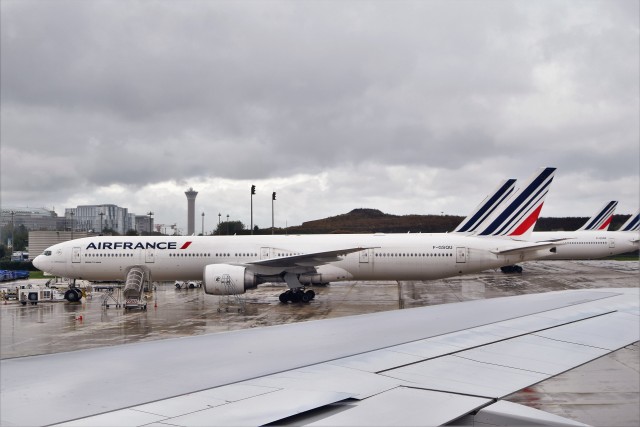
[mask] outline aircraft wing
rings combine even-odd
[[[254,261],[247,263],[247,265],[251,265],[269,267],[289,268],[296,267],[313,267],[337,261],[339,261],[341,256],[347,255],[350,253],[358,252],[368,248],[356,247],[358,248],[347,248],[343,249],[320,252],[300,254]]]
[[[155,425],[188,426],[287,424],[344,425],[438,425],[451,422],[502,425],[527,424],[580,425],[570,420],[502,400],[506,396],[640,340],[639,288],[624,289],[574,290],[471,301],[171,339],[46,355],[1,360],[1,424],[26,426],[63,423],[70,426],[124,425]]]
[[[533,252],[547,249],[551,249],[563,243],[559,240],[555,241],[549,240],[550,241],[536,242],[528,242],[524,244],[519,245],[515,247],[511,246],[507,246],[502,248],[496,248],[495,250],[491,250],[491,252],[497,255],[504,255],[523,252],[524,253],[529,252]],[[566,240],[565,238],[560,240]]]

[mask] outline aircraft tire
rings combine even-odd
[[[501,271],[506,274],[521,273],[522,273],[523,270],[521,266],[517,265],[508,265],[510,266],[505,266],[501,267]]]
[[[315,297],[315,292],[313,290],[312,290],[305,291],[307,292],[305,293],[310,295],[310,300],[314,299]]]
[[[80,299],[78,294],[75,289],[68,289],[65,293],[63,298],[70,302],[76,302]]]
[[[305,303],[309,303],[311,300],[312,299],[308,292],[303,292],[300,297],[302,302]]]
[[[289,302],[290,298],[289,299],[288,291],[283,293],[282,292],[279,296],[279,299],[281,303],[285,304]]]

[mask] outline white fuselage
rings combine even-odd
[[[583,230],[566,232],[562,231],[542,232],[532,232],[530,240],[535,241],[543,241],[559,239],[567,239],[558,245],[555,252],[547,252],[540,259],[568,260],[597,259],[638,250],[638,232],[600,231],[591,231]]]
[[[527,251],[498,255],[492,252],[506,247],[515,248],[526,244],[505,239],[479,238],[448,234],[384,234],[362,235],[342,235],[242,236],[106,236],[82,238],[54,245],[34,260],[34,265],[41,270],[63,277],[91,280],[124,280],[128,269],[133,266],[144,266],[152,280],[202,280],[205,266],[213,264],[243,265],[260,275],[267,270],[251,264],[255,261],[350,248],[363,248],[363,250],[343,256],[330,263],[321,263],[315,266],[313,282],[327,282],[341,280],[428,280],[475,272],[540,257],[542,251]]]

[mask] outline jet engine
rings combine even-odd
[[[243,294],[247,289],[251,289],[257,287],[258,282],[255,274],[250,271],[247,271],[247,267],[236,266],[225,264],[211,264],[204,268],[203,280],[205,293],[213,295],[230,295]]]

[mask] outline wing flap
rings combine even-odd
[[[460,426],[475,425],[481,426],[485,425],[490,426],[514,426],[521,425],[540,426],[571,427],[588,427],[588,425],[533,408],[507,401],[499,401],[481,409],[477,414],[470,414],[461,419],[457,420],[455,424]]]
[[[255,426],[268,424],[307,411],[350,398],[349,394],[334,392],[304,391],[304,399],[300,399],[300,390],[283,389],[260,395],[249,399],[236,401],[223,405],[165,420],[165,423],[176,426]]]
[[[413,383],[415,387],[421,387],[455,393],[465,393],[497,399],[588,362],[639,340],[640,332],[638,317],[627,313],[610,312],[602,315],[554,327],[537,332],[477,347],[418,363],[385,371],[384,375]]]
[[[547,378],[545,374],[523,370],[495,364],[478,362],[456,355],[448,355],[416,364],[385,371],[383,375],[412,383],[413,387],[453,393],[463,393],[491,399],[503,397],[529,385],[537,383]]]
[[[309,390],[344,393],[355,399],[361,400],[399,386],[398,381],[372,373],[326,364],[320,364],[272,375],[248,381],[247,384],[255,386],[303,390]]]
[[[535,335],[562,342],[573,343],[586,347],[601,349],[605,350],[607,353],[613,351],[637,341],[640,334],[640,323],[638,315],[617,312],[601,316],[570,324],[560,328],[555,328],[539,332]]]
[[[462,414],[466,414],[490,403],[490,400],[471,396],[466,396],[407,387],[398,387],[372,397],[354,406],[318,420],[308,425],[315,426],[433,426],[442,425],[456,419]]]

